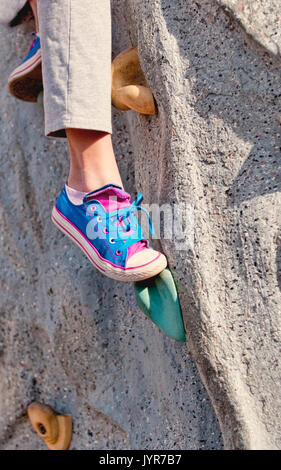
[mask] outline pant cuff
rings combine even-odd
[[[107,122],[96,119],[77,119],[73,120],[65,119],[58,119],[51,122],[53,123],[45,123],[45,134],[47,137],[62,138],[66,138],[66,134],[65,129],[70,128],[81,129],[103,131],[112,134],[112,122]]]

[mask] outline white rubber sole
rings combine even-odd
[[[43,88],[42,75],[42,68],[41,49],[39,49],[36,54],[27,61],[22,64],[16,68],[10,76],[8,80],[8,87],[11,94],[17,98],[25,101],[36,102],[38,95]]]
[[[166,258],[163,254],[156,252],[157,254],[153,260],[141,266],[122,269],[111,264],[103,260],[95,249],[81,232],[66,218],[61,214],[55,205],[52,211],[52,220],[54,224],[80,248],[94,266],[107,277],[124,282],[134,282],[147,279],[157,275],[167,267],[167,262]]]

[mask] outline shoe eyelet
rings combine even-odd
[[[95,211],[96,210],[96,206],[94,205],[93,204],[90,208],[91,211]]]
[[[102,220],[100,216],[97,216],[96,220],[98,221],[96,222],[100,222],[98,223],[102,222]]]
[[[114,244],[115,244],[115,242],[113,238],[110,238],[109,241],[109,243]]]
[[[122,255],[122,251],[118,250],[116,250],[115,254],[118,256]]]
[[[109,232],[110,231],[106,228],[104,228],[103,231],[104,234],[108,234]]]

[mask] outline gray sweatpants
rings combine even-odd
[[[44,93],[45,125],[45,135],[65,138],[65,128],[76,128],[98,130],[112,133],[111,100],[111,60],[112,46],[111,23],[111,7],[110,0],[38,0],[39,27],[42,51],[42,62]]]

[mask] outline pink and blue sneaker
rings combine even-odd
[[[27,55],[23,62],[13,71],[8,80],[8,87],[11,94],[17,98],[25,101],[36,102],[39,94],[43,90],[42,73],[41,64],[42,66],[41,52],[40,37],[35,33],[33,33],[34,39]]]
[[[142,200],[142,193],[137,196],[136,200],[132,203],[129,194],[116,185],[107,185],[85,195],[82,204],[77,205],[72,203],[69,198],[65,186],[57,200],[52,212],[52,219],[55,225],[81,249],[96,268],[105,275],[113,279],[126,282],[133,282],[143,280],[155,276],[164,270],[167,265],[166,257],[149,246],[149,242],[144,237],[138,221],[137,213],[141,210],[147,213],[151,233],[153,233],[152,221],[148,213],[140,204]]]

